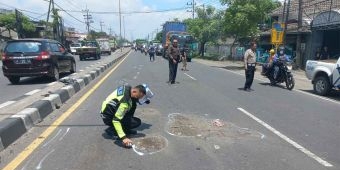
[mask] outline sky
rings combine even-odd
[[[192,0],[121,0],[122,22],[122,37],[124,37],[124,29],[125,31],[125,37],[130,40],[138,38],[150,38],[155,36],[156,32],[162,29],[161,25],[167,21],[175,18],[184,19],[192,17],[192,13],[187,11],[186,7],[191,7],[186,4],[192,2]],[[91,29],[95,29],[97,31],[101,31],[100,22],[103,22],[102,31],[109,33],[110,27],[115,35],[120,35],[119,16],[117,13],[119,10],[119,0],[54,0],[56,9],[57,7],[69,12],[60,12],[60,14],[64,20],[65,26],[75,28],[79,32],[86,32],[86,26],[84,22],[84,10],[88,9],[93,19],[94,23],[91,24]],[[49,0],[0,0],[0,8],[11,9],[17,8],[34,20],[46,20],[48,8]],[[219,0],[195,0],[196,6],[207,5],[212,5],[219,9],[224,7],[220,5]],[[135,12],[160,11],[167,10],[167,12],[149,13],[132,13]],[[112,12],[114,13],[99,14],[94,12]]]

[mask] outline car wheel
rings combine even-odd
[[[13,84],[16,85],[14,84],[19,84],[20,80],[20,77],[12,76],[13,77],[8,77],[8,78],[12,85]]]
[[[319,95],[325,96],[329,93],[330,89],[330,84],[328,78],[324,76],[320,76],[316,78],[314,82],[313,89],[314,87],[314,92]]]
[[[53,81],[58,81],[60,79],[59,70],[55,65],[53,68],[52,77],[51,77]]]
[[[70,73],[75,73],[76,71],[76,64],[73,60],[71,63],[71,66]]]
[[[83,61],[84,60],[82,56],[79,56],[80,61]]]
[[[110,55],[113,53],[109,52],[109,56]]]

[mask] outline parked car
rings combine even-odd
[[[97,60],[101,58],[101,52],[100,47],[97,41],[83,41],[82,43],[82,47],[78,49],[77,48],[77,52],[79,56],[80,61],[82,61],[88,58],[92,58],[97,59]]]
[[[48,39],[22,39],[16,40],[8,41],[3,53],[2,58],[3,65],[2,67],[4,76],[7,77],[12,84],[18,84],[21,77],[25,77],[46,76],[50,77],[54,80],[59,80],[59,74],[63,72],[67,72],[74,73],[76,70],[76,63],[74,58],[72,54],[68,52],[62,44],[57,41]]]
[[[321,61],[308,60],[306,64],[306,75],[308,79],[312,81],[314,92],[317,94],[325,96],[329,93],[331,89],[340,90],[340,56],[337,61],[333,61],[329,62]]]
[[[77,52],[77,48],[78,50],[81,46],[81,43],[72,43],[70,46],[71,53],[74,55],[75,55],[79,54]]]

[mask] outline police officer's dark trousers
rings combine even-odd
[[[174,63],[173,62],[170,58],[169,60],[169,82],[171,83],[175,83],[177,72],[178,66],[178,62]]]
[[[249,65],[247,66],[247,70],[245,70],[246,80],[245,84],[244,89],[250,89],[252,85],[254,78],[255,68],[255,64],[253,65]]]

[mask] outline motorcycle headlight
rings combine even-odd
[[[287,66],[288,70],[292,70],[292,65],[289,65]]]

